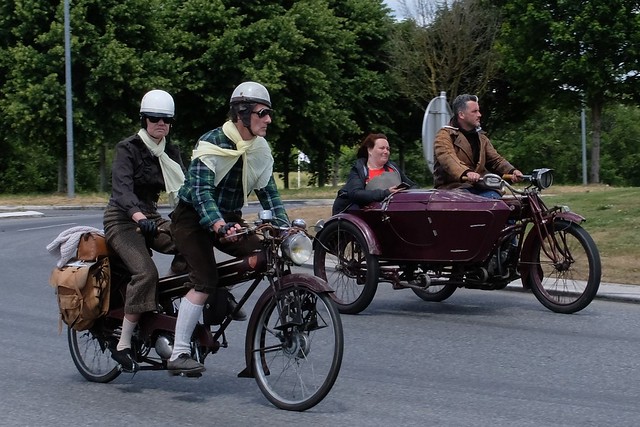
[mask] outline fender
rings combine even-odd
[[[378,240],[365,221],[358,217],[347,213],[343,213],[332,216],[325,224],[324,228],[329,224],[336,222],[345,221],[350,223],[356,227],[362,234],[366,242],[369,252],[374,255],[381,255],[381,248]],[[322,229],[316,236],[316,238],[322,233]],[[314,250],[316,244],[314,240]]]
[[[272,286],[268,286],[257,301],[252,312],[248,323],[245,344],[245,357],[246,367],[238,375],[238,377],[249,378],[254,378],[254,374],[252,364],[252,355],[249,350],[254,337],[254,333],[250,331],[255,331],[261,309],[272,299],[275,293]],[[285,290],[296,287],[306,288],[311,290],[316,293],[332,293],[333,291],[325,281],[315,276],[304,274],[296,273],[283,276],[280,280],[279,290]]]
[[[532,266],[529,264],[521,262],[524,260],[531,260],[534,245],[538,240],[538,235],[533,228],[527,235],[523,243],[520,255],[520,262],[518,267],[521,277],[523,286],[526,290],[529,288],[528,284],[528,279]],[[558,212],[551,220],[546,227],[542,228],[540,232],[543,238],[547,236],[549,225],[556,222],[571,222],[579,224],[585,221],[585,218],[573,212]]]

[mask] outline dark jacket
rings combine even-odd
[[[165,185],[160,164],[158,158],[154,156],[137,134],[135,134],[118,143],[115,149],[115,155],[112,166],[112,191],[109,205],[119,208],[129,219],[135,212],[152,213],[157,212],[157,204],[161,191],[165,191]],[[167,142],[165,150],[168,156],[179,164],[181,168],[185,170],[180,154],[179,148]]]
[[[361,207],[373,202],[382,200],[391,194],[390,189],[381,189],[369,190],[365,189],[366,183],[369,173],[367,166],[367,159],[363,158],[358,158],[355,162],[352,167],[346,183],[337,193],[337,197],[333,204],[332,213],[334,215],[343,211],[349,207],[352,203],[356,203]],[[407,183],[411,188],[417,185],[407,177],[394,162],[388,161],[384,166],[385,171],[393,170],[400,174],[401,181]]]

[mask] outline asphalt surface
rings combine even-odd
[[[637,303],[640,303],[640,284],[626,284],[604,283],[603,281],[600,285],[596,298],[606,300]],[[37,209],[47,210],[46,209],[86,209],[99,208],[95,206],[80,207],[78,206],[59,206],[55,207],[47,206],[0,206],[0,220],[4,218],[36,217],[45,215]],[[523,290],[520,281],[515,281],[507,286],[507,290]],[[320,200],[308,200],[306,201],[297,201],[297,203],[322,204]]]

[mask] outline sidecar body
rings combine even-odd
[[[381,260],[404,262],[451,263],[462,262],[470,263],[483,261],[488,257],[508,219],[512,208],[502,200],[489,199],[458,190],[406,190],[394,194],[382,202],[373,203],[364,207],[352,206],[343,213],[333,216],[326,222],[326,226],[333,222],[349,222],[356,226],[366,239],[369,251]]]

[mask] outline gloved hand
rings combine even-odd
[[[230,223],[225,223],[225,225],[219,228],[217,233],[219,238],[222,238],[226,236],[228,231],[236,226],[237,223],[233,222],[228,222]]]
[[[155,221],[147,219],[143,219],[137,222],[140,229],[141,234],[144,236],[147,241],[153,240],[153,239],[157,234],[157,225]]]

